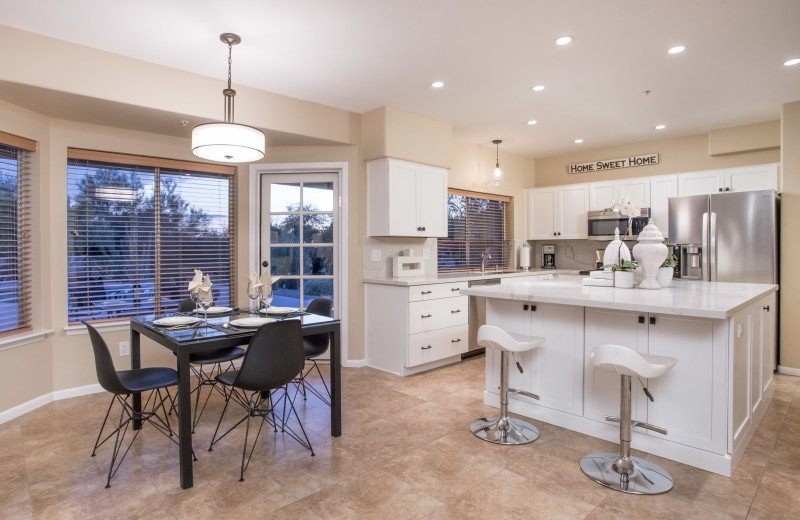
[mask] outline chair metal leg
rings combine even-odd
[[[603,452],[595,453],[583,457],[580,463],[581,469],[588,477],[602,485],[618,491],[634,494],[659,494],[670,490],[673,486],[673,480],[667,471],[652,462],[631,455],[630,447],[632,422],[631,417],[631,375],[621,375],[620,414],[619,420],[620,428],[620,448],[618,453]]]
[[[508,445],[526,444],[535,441],[539,436],[539,431],[535,426],[525,421],[510,417],[508,411],[508,355],[506,351],[501,351],[500,363],[501,367],[500,396],[500,411],[499,416],[488,418],[477,419],[471,423],[470,430],[475,436],[483,440],[497,444]]]

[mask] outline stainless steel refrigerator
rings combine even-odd
[[[668,202],[669,214],[669,241],[680,246],[680,278],[703,280],[714,282],[732,282],[778,284],[778,212],[779,196],[772,190],[746,192],[730,192],[706,195],[670,198]]]

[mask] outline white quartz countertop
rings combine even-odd
[[[580,276],[562,276],[552,280],[526,281],[504,285],[476,286],[461,290],[461,294],[491,298],[592,307],[719,319],[727,319],[759,298],[774,292],[778,289],[778,285],[688,281],[674,280],[668,288],[657,290],[615,288],[611,287],[582,286]]]
[[[482,274],[477,272],[445,274],[437,274],[409,277],[398,277],[364,278],[364,283],[387,285],[409,286],[464,281],[532,276],[542,274],[578,275],[578,270],[552,269],[533,269],[526,271],[519,270],[515,271],[498,272],[489,270]]]

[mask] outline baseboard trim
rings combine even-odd
[[[782,366],[779,365],[778,368],[777,372],[785,375],[800,376],[800,369]]]
[[[366,359],[362,359],[360,360],[347,360],[342,363],[342,367],[355,368],[367,367]]]
[[[35,398],[0,413],[0,424],[4,423],[26,414],[34,410],[51,402],[59,400],[102,392],[104,391],[99,384],[92,384],[68,389],[55,391]]]

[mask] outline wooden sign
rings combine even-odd
[[[617,169],[653,165],[659,163],[659,154],[651,154],[636,156],[631,156],[623,158],[575,164],[568,165],[568,173],[572,174],[594,172]]]

